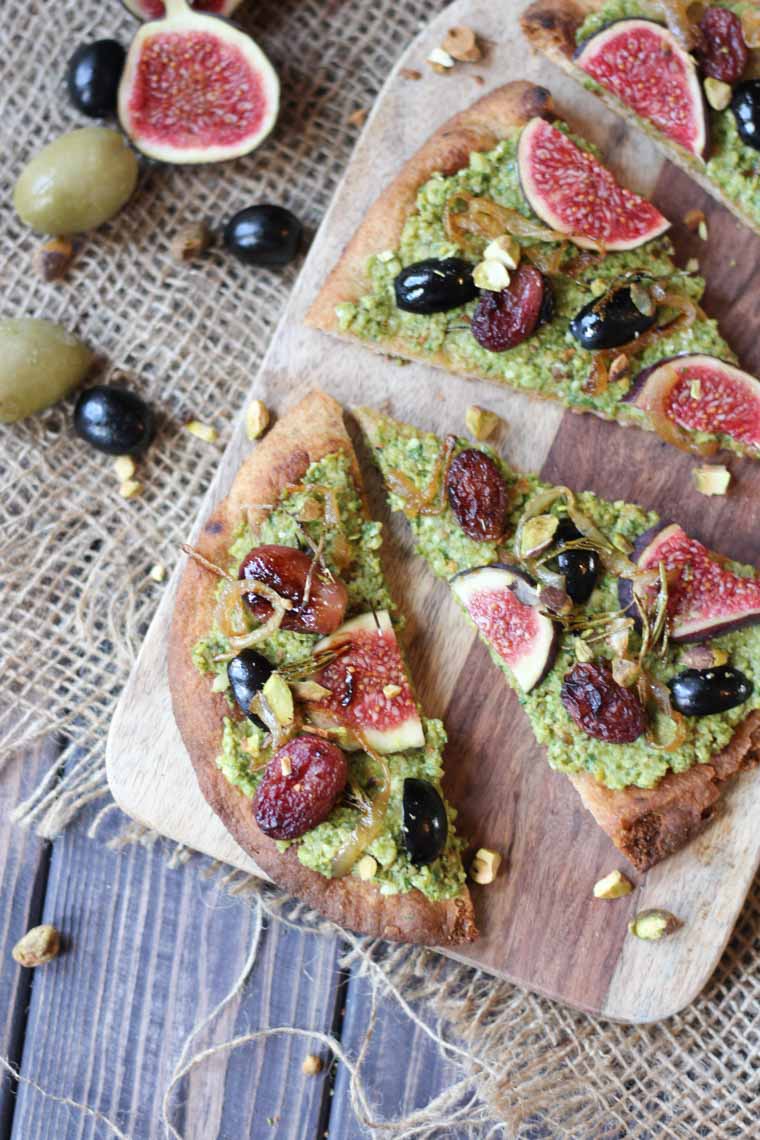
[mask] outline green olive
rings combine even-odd
[[[20,218],[37,232],[64,235],[80,233],[96,228],[116,215],[130,198],[136,186],[139,170],[138,160],[120,132],[100,127],[86,127],[62,136],[44,147],[25,167],[16,184],[13,197],[14,206]]]
[[[83,380],[92,363],[93,354],[83,343],[61,326],[47,320],[30,318],[0,320],[0,422],[10,423],[24,418],[53,404]]]

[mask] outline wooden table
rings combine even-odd
[[[187,1034],[228,992],[246,960],[255,924],[250,900],[232,897],[213,879],[209,861],[195,856],[180,870],[168,867],[169,844],[113,850],[106,844],[127,820],[114,808],[92,839],[86,835],[98,808],[87,809],[61,838],[49,845],[8,822],[8,814],[56,759],[53,743],[16,757],[0,771],[0,1053],[51,1094],[80,1101],[108,1116],[133,1140],[165,1137],[160,1123],[162,1098]],[[298,1038],[275,1038],[205,1062],[182,1085],[174,1098],[173,1123],[185,1140],[318,1140],[347,1140],[367,1135],[350,1108],[348,1070],[336,1063],[315,1077],[304,1076],[300,1066],[309,1052],[327,1055],[317,1044]],[[201,1046],[266,1026],[294,1026],[333,1033],[353,1057],[361,1041],[369,1007],[368,983],[338,965],[344,946],[339,937],[306,933],[277,924],[264,930],[259,957],[242,997],[231,1002]],[[441,1060],[429,1039],[410,1024],[390,997],[381,1000],[378,1024],[364,1072],[378,1114],[393,1117],[424,1103],[453,1080],[453,1067]],[[0,1074],[0,1140],[107,1140],[114,1135],[106,1125],[44,1097],[28,1086],[12,1087],[7,1075]],[[67,948],[57,961],[33,971],[20,969],[9,955],[13,944],[30,926],[52,921],[66,936]]]

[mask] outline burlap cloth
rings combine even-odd
[[[56,834],[88,800],[106,797],[103,752],[112,709],[162,590],[147,574],[155,562],[171,566],[220,455],[181,429],[193,417],[216,425],[224,442],[297,272],[251,272],[217,250],[200,263],[180,267],[169,255],[169,241],[182,223],[204,217],[217,226],[235,210],[258,199],[284,203],[313,227],[318,224],[358,134],[348,116],[369,104],[404,44],[442,5],[431,0],[268,0],[247,6],[242,18],[272,58],[283,79],[283,112],[273,140],[246,161],[211,169],[145,167],[135,200],[116,221],[85,240],[68,282],[46,286],[31,269],[37,239],[18,223],[10,208],[12,185],[24,161],[44,142],[79,123],[63,91],[62,73],[68,53],[83,40],[114,35],[126,42],[135,25],[116,0],[2,0],[0,126],[2,133],[2,315],[40,315],[62,321],[103,354],[102,379],[122,370],[162,413],[160,436],[140,470],[146,491],[139,500],[123,501],[108,461],[71,437],[70,403],[18,425],[1,428],[2,685],[7,715],[0,722],[0,757],[53,729],[62,734],[62,763],[16,815],[47,836]],[[431,1025],[445,1025],[463,1080],[421,1113],[382,1128],[386,1135],[490,1135],[524,1135],[728,1137],[757,1134],[760,1120],[758,1033],[760,1010],[760,888],[755,887],[717,973],[701,998],[686,1013],[654,1027],[626,1028],[581,1015],[416,950],[383,951],[354,941],[352,949],[382,989],[390,985]],[[359,1115],[369,1117],[362,1093],[355,1094]]]

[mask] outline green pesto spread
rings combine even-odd
[[[347,617],[371,610],[394,609],[384,580],[380,557],[381,525],[366,518],[346,454],[338,451],[311,465],[301,481],[302,490],[287,490],[255,532],[242,520],[230,546],[227,570],[236,577],[241,562],[253,546],[272,543],[299,547],[305,531],[313,543],[324,542],[323,555],[326,565],[346,583],[349,597]],[[450,826],[446,848],[430,866],[417,867],[409,863],[401,834],[403,781],[407,777],[423,777],[441,790],[442,752],[447,738],[440,720],[423,720],[425,747],[385,757],[391,774],[391,794],[382,832],[366,849],[378,863],[373,880],[384,895],[418,889],[432,900],[451,898],[461,891],[464,881],[461,854],[462,843],[454,831],[455,810],[446,804]],[[228,685],[226,662],[215,659],[229,651],[228,639],[215,627],[193,647],[192,658],[198,670],[209,677],[212,690],[226,694],[231,713],[224,718],[221,751],[216,761],[226,778],[250,797],[254,797],[266,766],[265,731],[240,714]],[[333,856],[348,840],[361,819],[360,809],[344,796],[324,822],[294,842],[300,863],[330,878]],[[279,630],[255,648],[277,667],[309,659],[320,636]],[[371,798],[377,773],[375,762],[362,751],[347,752],[350,782]],[[328,525],[324,517],[305,521],[315,500],[324,502],[324,492],[316,488],[327,488],[334,493],[340,522]]]
[[[621,274],[636,269],[662,280],[668,290],[699,301],[705,288],[703,280],[673,267],[671,241],[664,236],[637,249],[579,260],[579,250],[568,242],[559,271],[551,276],[555,310],[552,319],[515,347],[505,352],[492,352],[480,346],[471,333],[468,322],[477,302],[429,316],[410,313],[396,307],[393,282],[402,268],[423,259],[461,256],[462,250],[446,236],[443,216],[446,203],[462,193],[488,198],[541,224],[527,203],[520,187],[516,156],[518,137],[501,140],[491,151],[471,153],[468,165],[451,176],[436,173],[418,190],[416,208],[404,224],[399,249],[380,251],[366,263],[372,289],[356,303],[342,302],[335,308],[341,330],[371,341],[401,340],[411,353],[442,354],[451,368],[555,399],[579,409],[648,428],[645,412],[622,401],[631,381],[611,382],[604,391],[594,393],[589,382],[594,354],[581,348],[568,330],[570,319]],[[632,373],[678,353],[704,353],[735,362],[734,354],[719,333],[716,322],[700,313],[689,328],[662,336],[636,354],[630,345],[623,350],[632,358]],[[479,261],[489,239],[474,237],[467,258]],[[695,443],[719,439],[724,446],[736,449],[736,443],[729,438],[694,432]],[[538,246],[548,253],[556,244],[520,238],[521,247]],[[579,147],[595,153],[590,145],[557,123]]]
[[[713,183],[760,226],[760,153],[740,140],[731,108],[719,111],[706,105],[708,116],[708,148],[706,164],[694,156],[684,155],[694,168],[705,172]],[[589,15],[576,31],[576,43],[580,45],[607,25],[618,20],[634,18],[647,18],[665,24],[660,5],[642,0],[609,0],[599,10]],[[741,0],[733,3],[724,2],[711,5],[728,9],[740,16],[756,8],[756,0]],[[751,60],[744,78],[760,74],[760,53],[756,53]],[[601,87],[587,75],[583,82],[589,89],[598,91]],[[651,124],[647,129],[656,136],[659,132]]]
[[[756,625],[712,639],[711,645],[727,652],[730,662],[752,681],[753,693],[749,700],[723,714],[687,719],[688,737],[681,747],[670,753],[655,749],[643,736],[629,745],[605,744],[586,735],[570,718],[559,699],[563,677],[576,662],[573,636],[563,635],[556,661],[546,678],[528,694],[523,694],[500,656],[491,654],[517,692],[538,741],[546,746],[551,767],[570,773],[586,772],[613,790],[629,786],[652,787],[671,769],[679,773],[696,763],[706,763],[728,744],[737,726],[752,709],[760,708],[760,625]],[[465,536],[448,505],[437,515],[409,517],[418,550],[438,576],[449,580],[454,573],[498,561],[500,549],[510,562],[511,536],[528,499],[546,486],[534,476],[518,475],[489,449],[481,447],[498,462],[512,494],[506,544],[475,542]],[[429,487],[443,445],[436,436],[372,413],[365,423],[371,447],[384,476],[390,471],[402,471],[421,491]],[[624,501],[607,502],[587,492],[575,496],[580,508],[614,544],[617,538],[629,543],[658,521],[656,514]],[[619,607],[616,577],[601,571],[596,589],[584,609],[588,614],[613,611]],[[672,646],[663,660],[647,657],[647,670],[663,682],[683,669],[683,648]],[[752,567],[728,562],[732,571],[749,577],[757,573]],[[391,509],[403,510],[403,500],[389,491]],[[604,642],[594,653],[613,656]],[[638,634],[632,634],[631,648],[638,650]],[[474,446],[461,439],[459,446]]]

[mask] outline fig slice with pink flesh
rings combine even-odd
[[[190,8],[186,0],[166,0],[167,17],[142,25],[130,47],[119,89],[118,106],[120,123],[133,144],[148,157],[174,164],[215,163],[245,155],[261,143],[272,128],[277,117],[279,102],[279,81],[273,67],[252,38],[228,22]]]
[[[164,0],[121,0],[125,7],[135,16],[144,20],[152,20],[161,19],[166,13]],[[197,11],[224,17],[229,17],[239,6],[242,0],[190,0],[190,6]]]
[[[555,659],[558,645],[558,632],[555,623],[538,609],[538,596],[531,582],[515,567],[498,563],[461,572],[451,580],[452,590],[490,648],[506,666],[524,693],[532,691],[546,675]]]
[[[639,373],[625,399],[643,411],[653,413],[686,430],[728,436],[748,451],[760,449],[760,381],[742,370],[713,356],[701,354],[686,354],[664,359]]]
[[[658,236],[669,228],[670,223],[651,203],[618,184],[611,172],[589,153],[579,147],[558,128],[540,118],[533,118],[523,129],[518,146],[518,169],[521,186],[528,203],[540,219],[558,233],[567,235],[574,244],[582,248],[614,251],[633,249]]]
[[[369,746],[380,754],[387,754],[425,746],[423,728],[393,627],[387,611],[359,615],[345,623],[329,637],[319,642],[314,653],[337,650],[337,657],[311,678],[330,691],[330,695],[317,702],[308,702],[307,713],[310,721],[320,727],[342,727],[348,730],[348,738],[340,741],[342,747],[355,748],[362,746],[352,732],[360,733]]]
[[[633,18],[616,21],[589,38],[581,47],[575,57],[576,64],[604,89],[610,92],[669,139],[697,157],[704,157],[707,145],[707,117],[698,72],[694,60],[679,44],[670,29],[650,20]]]
[[[678,524],[663,524],[640,535],[635,545],[632,557],[642,570],[656,569],[661,562],[667,571],[669,583],[668,615],[670,624],[670,639],[675,642],[690,642],[701,641],[760,621],[760,577],[741,577],[729,569],[703,544],[687,535]],[[620,578],[618,585],[621,606],[628,608],[634,606],[630,580]]]

